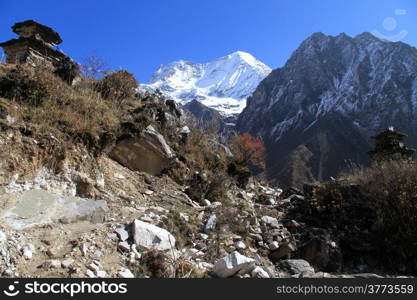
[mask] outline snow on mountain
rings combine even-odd
[[[366,152],[373,148],[371,136],[391,126],[408,135],[406,142],[410,147],[417,147],[417,49],[404,43],[382,40],[369,33],[364,33],[354,37],[343,34],[328,36],[322,33],[315,33],[303,42],[283,67],[272,71],[260,84],[252,96],[248,98],[247,105],[243,112],[239,115],[236,127],[239,131],[262,137],[266,145],[267,153],[267,172],[269,177],[277,179],[280,183],[295,184],[317,179],[325,180],[346,170],[349,165],[361,165],[370,164]]]
[[[195,63],[182,60],[176,61],[166,65],[161,66],[153,75],[148,84],[142,84],[139,89],[146,90],[154,90],[158,89],[169,97],[183,104],[196,100],[209,107],[217,110],[224,115],[238,114],[246,107],[246,98],[251,95],[261,81],[271,72],[271,68],[254,58],[251,54],[242,51],[238,51],[231,54],[207,63]]]

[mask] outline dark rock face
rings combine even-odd
[[[197,127],[202,129],[214,125],[218,127],[218,132],[221,134],[227,134],[234,130],[235,125],[237,117],[235,115],[225,116],[221,114],[216,110],[212,108],[206,106],[197,100],[192,100],[194,101],[189,102],[183,106],[186,110],[190,112],[195,118]]]
[[[238,119],[237,128],[239,132],[247,132],[263,138],[267,148],[267,173],[268,177],[282,184],[300,186],[302,182],[315,179],[324,180],[336,175],[353,164],[370,164],[369,159],[366,154],[372,147],[370,136],[375,134],[390,126],[394,126],[409,136],[406,143],[412,146],[417,146],[417,120],[415,116],[417,109],[417,49],[400,42],[395,43],[381,40],[368,33],[361,34],[353,38],[343,34],[334,37],[316,33],[303,42],[283,68],[275,70],[261,82],[254,94],[249,98],[247,106]]]

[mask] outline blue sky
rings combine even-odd
[[[157,67],[175,60],[182,59],[198,62],[206,62],[238,50],[249,52],[259,59],[273,68],[282,66],[301,42],[311,34],[318,31],[333,35],[343,32],[353,36],[363,32],[376,30],[388,37],[406,33],[402,41],[417,47],[417,1],[413,0],[282,0],[154,0],[150,1],[134,0],[74,0],[70,1],[42,0],[37,1],[29,0],[0,0],[0,41],[5,41],[16,36],[10,28],[15,22],[32,19],[49,26],[58,31],[65,42],[59,47],[78,61],[92,55],[99,56],[114,69],[124,68],[135,74],[139,82],[146,82]]]

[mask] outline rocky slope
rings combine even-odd
[[[131,79],[128,72],[118,71],[99,81],[90,79],[82,80],[72,87],[48,71],[32,67],[0,64],[0,159],[0,277],[122,277],[185,277],[227,278],[310,277],[378,277],[382,275],[364,273],[416,274],[415,261],[397,254],[394,266],[387,266],[383,256],[375,256],[375,245],[367,245],[366,233],[352,217],[338,229],[334,220],[321,213],[314,204],[317,194],[291,189],[283,190],[262,184],[253,178],[244,187],[227,169],[233,161],[229,149],[214,137],[190,128],[187,116],[175,102],[153,93],[134,93],[135,85],[128,90],[120,81]],[[336,187],[354,197],[356,186]],[[108,83],[104,96],[125,94],[124,98],[103,97],[103,81]],[[331,212],[334,204],[325,202]],[[360,217],[361,224],[369,220]]]
[[[139,89],[154,90],[158,89],[171,98],[183,104],[196,100],[211,108],[215,109],[224,115],[231,115],[240,113],[246,105],[246,99],[255,89],[261,80],[265,78],[271,71],[269,67],[254,58],[251,54],[239,51],[207,63],[196,63],[180,60],[160,67],[153,75],[148,84],[141,85]]]
[[[349,166],[357,164],[365,165],[369,163],[366,152],[372,148],[370,136],[391,125],[410,136],[406,142],[414,148],[417,144],[417,120],[415,116],[417,108],[417,52],[415,48],[400,42],[392,42],[379,39],[367,32],[352,38],[343,33],[335,37],[317,33],[304,41],[282,68],[274,70],[258,87],[248,101],[248,105],[239,117],[237,127],[240,132],[249,132],[263,138],[267,146],[268,154],[267,168],[268,177],[285,184],[299,184],[314,179],[323,180],[336,175]]]
[[[214,109],[206,106],[196,100],[192,100],[194,101],[189,102],[183,106],[184,109],[192,114],[195,120],[195,123],[198,128],[203,129],[216,128],[218,134],[228,136],[232,132],[234,132],[237,119],[237,116],[233,115],[227,116],[222,115],[221,113]]]

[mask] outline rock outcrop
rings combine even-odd
[[[12,26],[13,31],[20,36],[18,39],[13,39],[6,42],[0,43],[4,50],[7,56],[7,62],[15,64],[29,64],[36,67],[43,66],[48,66],[59,76],[65,81],[71,84],[76,77],[80,75],[80,70],[78,65],[64,53],[53,48],[63,42],[58,33],[49,27],[38,23],[32,20],[26,21],[17,23]]]
[[[116,145],[110,154],[111,157],[123,165],[133,170],[144,172],[154,175],[160,174],[164,169],[168,168],[172,160],[175,156],[175,154],[169,146],[162,135],[155,130],[153,126],[149,125],[138,137],[129,138],[121,141]]]
[[[29,190],[24,192],[7,194],[0,196],[0,203],[6,203],[5,207],[1,207],[0,212],[0,220],[13,229],[19,230],[41,225],[50,224],[54,222],[69,223],[77,221],[86,220],[96,223],[103,222],[105,218],[105,214],[108,209],[106,201],[102,200],[94,200],[68,196],[55,195],[43,190]]]

